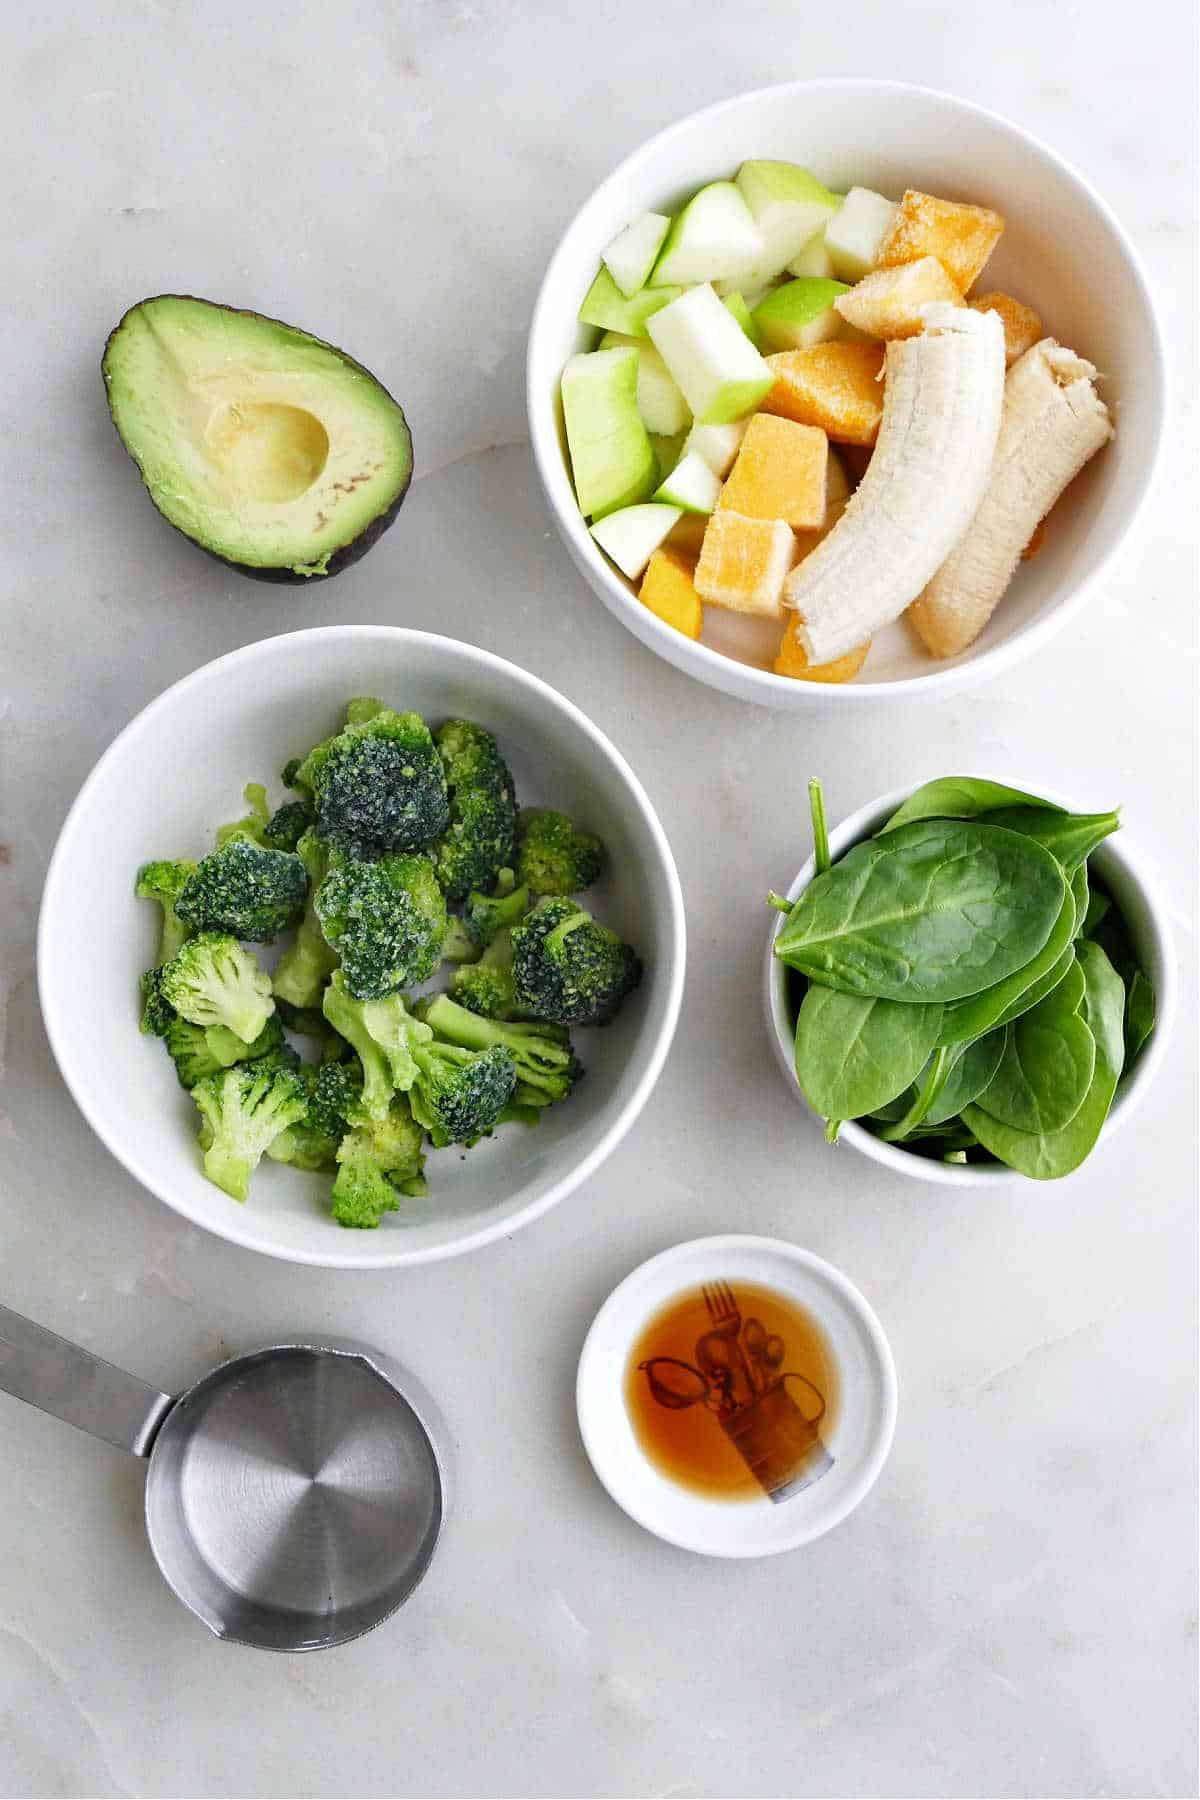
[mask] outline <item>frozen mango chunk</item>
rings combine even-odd
[[[773,667],[775,673],[793,678],[829,684],[840,684],[850,680],[862,669],[871,645],[870,639],[833,661],[817,665],[811,664],[799,636],[803,623],[799,615],[793,613],[785,630]]]
[[[883,268],[911,262],[929,256],[937,257],[962,295],[967,294],[982,270],[1006,225],[1003,216],[985,207],[945,200],[914,190],[907,190],[878,252],[877,266]]]
[[[652,613],[686,637],[696,640],[700,638],[703,621],[703,609],[693,581],[694,563],[679,551],[664,547],[656,550],[650,558],[639,592],[639,599]]]
[[[717,500],[717,510],[727,510],[753,519],[782,520],[795,529],[816,529],[824,522],[828,440],[824,430],[781,417],[761,413],[751,418],[731,471]]]
[[[1034,310],[1003,292],[997,291],[976,296],[969,303],[972,309],[983,312],[994,311],[999,315],[1004,329],[1006,365],[1010,366],[1036,344],[1044,335],[1042,321]]]
[[[694,578],[696,590],[704,601],[741,613],[783,618],[782,589],[795,557],[795,537],[790,527],[782,521],[752,518],[720,508],[710,516]]]
[[[962,297],[937,257],[927,256],[913,262],[874,271],[834,302],[835,309],[845,321],[870,336],[884,340],[914,336],[921,332],[924,323],[922,309],[929,302],[943,301],[955,305],[963,305]]]
[[[829,532],[840,517],[851,495],[851,486],[844,468],[837,455],[831,449],[828,454],[825,490],[825,513],[820,527],[813,530],[803,530],[795,532],[797,561],[808,555]]]
[[[693,568],[699,556],[710,515],[684,512],[668,536],[664,547],[676,553]]]
[[[766,359],[776,381],[763,403],[763,411],[800,423],[821,427],[832,441],[873,447],[881,421],[884,389],[881,379],[885,352],[882,344],[834,341],[801,350],[776,354]]]

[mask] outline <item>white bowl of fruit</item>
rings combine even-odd
[[[569,226],[548,268],[533,317],[528,350],[528,405],[534,454],[559,532],[598,597],[645,643],[687,673],[736,696],[778,706],[967,686],[1028,655],[1079,608],[1129,531],[1149,490],[1162,437],[1165,373],[1159,327],[1136,252],[1104,202],[1073,169],[1018,127],[956,98],[902,84],[848,79],[795,83],[741,95],[679,121],[635,152],[592,195]]]

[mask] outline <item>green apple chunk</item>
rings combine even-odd
[[[670,435],[650,434],[657,462],[659,482],[663,481],[677,465],[683,452],[688,433],[683,432]]]
[[[602,259],[623,296],[630,298],[646,285],[671,224],[669,216],[652,212],[644,212],[623,229],[604,251]]]
[[[825,233],[821,230],[810,240],[787,265],[787,273],[797,277],[814,277],[829,278],[835,275],[833,259],[825,240]]]
[[[848,290],[847,285],[831,279],[800,277],[772,290],[760,303],[752,316],[760,345],[768,354],[812,346],[838,335],[843,323],[832,302]]]
[[[722,296],[722,302],[748,338],[758,347],[757,333],[753,321],[751,310],[739,289]]]
[[[670,437],[685,431],[690,423],[690,413],[685,399],[669,372],[661,356],[648,338],[636,338],[610,331],[600,340],[599,349],[626,347],[637,349],[639,356],[637,387],[637,404],[643,421],[650,434]]]
[[[651,317],[646,328],[682,392],[697,424],[725,423],[753,412],[773,386],[774,378],[771,369],[708,284],[696,286]]]
[[[748,419],[729,423],[694,426],[685,441],[684,452],[693,452],[701,456],[717,477],[724,480],[735,460],[748,424]]]
[[[607,267],[602,266],[590,287],[578,314],[579,322],[597,327],[603,331],[615,331],[631,337],[644,337],[646,328],[646,318],[679,296],[679,287],[644,288],[628,298],[622,294]]]
[[[825,227],[825,244],[833,265],[833,274],[850,284],[859,281],[875,266],[880,248],[898,209],[896,204],[874,191],[860,187],[852,187],[837,212]]]
[[[655,499],[694,514],[708,514],[713,511],[721,490],[721,482],[709,465],[696,451],[684,455],[657,491]]]
[[[761,287],[781,273],[804,246],[838,210],[842,196],[833,193],[805,169],[796,164],[771,160],[751,160],[741,165],[735,180],[764,240],[764,255],[746,278],[747,288]]]
[[[755,267],[763,256],[763,240],[750,211],[734,182],[714,182],[701,189],[674,219],[653,272],[654,285],[688,285],[724,279],[742,279],[745,272]]]
[[[638,355],[628,347],[577,354],[566,363],[561,383],[564,420],[577,500],[583,515],[597,518],[646,498],[658,480],[656,458],[636,403]]]
[[[597,543],[629,579],[637,579],[644,571],[653,553],[661,544],[681,516],[681,508],[674,505],[648,503],[629,506],[609,514],[590,528]]]

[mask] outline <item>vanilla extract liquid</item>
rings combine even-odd
[[[719,1281],[679,1293],[649,1320],[632,1349],[625,1375],[625,1401],[638,1443],[649,1460],[669,1479],[710,1498],[729,1501],[767,1497],[778,1504],[819,1479],[833,1465],[826,1446],[840,1406],[838,1371],[829,1341],[819,1322],[791,1297],[747,1281]]]

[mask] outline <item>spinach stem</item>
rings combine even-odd
[[[882,1141],[891,1142],[901,1141],[920,1124],[941,1092],[957,1057],[955,1046],[944,1046],[935,1052],[929,1066],[929,1072],[907,1113],[899,1120],[886,1126],[878,1135]]]
[[[808,784],[814,843],[816,870],[818,874],[826,872],[832,867],[822,786],[819,778],[813,777]]]
[[[776,891],[772,890],[767,894],[767,904],[782,913],[790,913],[793,903]]]

